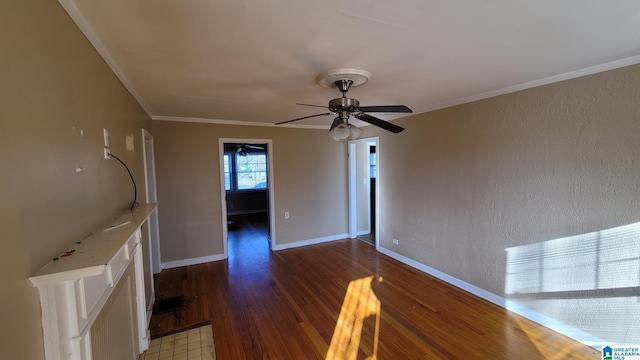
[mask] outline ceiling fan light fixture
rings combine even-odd
[[[354,125],[350,124],[348,125],[349,131],[349,138],[350,140],[354,140],[358,139],[362,132],[362,130],[358,127]]]
[[[349,138],[350,134],[349,126],[343,121],[334,127],[329,131],[329,137],[336,141],[344,140],[348,138]]]

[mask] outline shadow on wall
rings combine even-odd
[[[612,343],[625,344],[636,343],[640,336],[640,252],[640,222],[629,225],[526,245],[506,249],[507,257],[505,287],[505,298],[527,308]]]

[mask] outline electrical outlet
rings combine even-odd
[[[393,238],[395,239],[391,240],[393,241],[393,244],[398,245],[399,245],[399,243],[398,239]]]
[[[285,212],[284,215],[285,219],[289,219],[289,212]]]
[[[104,150],[104,159],[110,159],[109,152],[110,154],[110,149],[107,147],[105,147]]]

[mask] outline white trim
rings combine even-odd
[[[471,284],[414,260],[399,254],[381,246],[376,246],[377,251],[414,268],[461,289],[530,320],[573,339],[593,348],[599,350],[603,344],[607,342],[572,326],[563,323],[538,312],[530,309],[515,302],[504,298]]]
[[[349,168],[348,172],[349,192],[349,206],[348,210],[349,216],[349,223],[348,225],[349,237],[354,238],[359,235],[367,234],[371,233],[370,206],[368,208],[368,230],[357,232],[357,208],[356,189],[358,180],[355,175],[356,173],[356,144],[361,143],[366,143],[373,144],[376,148],[376,162],[377,174],[380,175],[379,154],[379,137],[372,137],[348,141],[348,164]],[[374,233],[376,234],[375,239],[376,244],[378,244],[379,225],[380,221],[379,200],[379,175],[376,179],[375,198],[375,215],[376,217]]]
[[[525,318],[555,331],[584,344],[598,350],[601,350],[603,344],[611,343],[599,338],[555,319],[528,308],[511,300],[505,299],[507,305],[504,308],[517,314]]]
[[[142,127],[141,131],[142,135],[142,143],[143,161],[146,201],[148,203],[157,203],[157,184],[155,168],[155,157],[154,142],[152,134]],[[158,274],[161,270],[161,254],[159,232],[158,210],[157,207],[150,216],[147,227],[150,245],[149,246],[152,274]],[[154,288],[152,285],[152,295],[154,295]],[[153,286],[153,276],[151,276],[151,281]]]
[[[142,244],[138,241],[133,249],[133,257],[135,285],[135,297],[137,325],[138,350],[137,354],[141,354],[149,349],[150,339],[150,333],[147,329],[150,322],[150,317],[148,317],[147,306],[147,301],[145,291],[144,266]],[[141,237],[140,230],[137,230],[137,236]],[[152,282],[149,286],[154,287]]]
[[[230,143],[263,144],[267,144],[267,155],[268,159],[267,165],[268,177],[267,181],[269,222],[269,242],[272,250],[276,243],[275,220],[275,202],[274,189],[275,187],[273,165],[273,141],[270,139],[226,138],[218,138],[219,144],[219,159],[220,175],[221,207],[221,211],[223,235],[223,249],[225,258],[228,257],[228,241],[227,218],[227,213],[226,194],[224,178],[224,162],[223,158],[224,152],[224,143]]]
[[[328,242],[345,239],[349,237],[349,234],[345,233],[341,234],[338,234],[324,237],[293,242],[279,245],[273,244],[272,249],[273,251],[277,251],[286,249],[299,247],[318,244]]]
[[[151,119],[155,121],[172,121],[181,122],[204,123],[226,125],[251,126],[271,127],[290,128],[296,128],[320,130],[327,130],[327,125],[315,125],[293,124],[288,124],[276,125],[272,123],[256,122],[233,120],[216,119],[170,116],[151,116]]]
[[[223,254],[216,254],[202,257],[186,259],[166,262],[162,263],[162,269],[168,269],[186,266],[193,265],[201,264],[211,262],[227,259],[227,256]]]
[[[357,162],[356,161],[356,141],[349,141],[348,144],[348,211],[348,230],[350,238],[355,238],[357,235],[357,197],[356,190],[357,188],[355,175]]]
[[[117,77],[136,100],[148,116],[152,117],[151,111],[146,105],[142,98],[135,89],[129,80],[122,71],[107,49],[93,30],[86,20],[84,16],[78,8],[73,0],[58,0],[59,2],[75,23],[89,41],[104,60]]]
[[[91,329],[96,319],[109,299],[120,285],[125,286],[130,300],[135,301],[127,306],[131,316],[131,326],[138,329],[132,333],[132,345],[141,347],[136,349],[136,354],[144,348],[148,342],[147,333],[141,330],[146,328],[146,317],[144,283],[144,265],[142,261],[140,228],[146,221],[155,208],[156,204],[141,204],[132,212],[128,209],[117,214],[110,222],[121,222],[127,220],[129,224],[110,232],[102,231],[110,227],[104,226],[94,231],[74,247],[78,250],[73,257],[65,260],[52,261],[29,278],[38,291],[40,297],[45,355],[46,359],[90,359]],[[96,268],[104,269],[100,274],[93,274]],[[50,276],[58,273],[61,276]],[[90,271],[84,272],[85,267]]]
[[[227,220],[228,216],[227,211],[226,194],[224,172],[224,140],[219,138],[219,148],[218,155],[220,179],[220,196],[221,214],[221,218],[223,249],[223,255],[226,259],[228,256],[228,224]]]
[[[504,308],[506,299],[505,299],[485,290],[468,283],[435,269],[425,265],[419,262],[399,254],[381,246],[377,246],[376,249],[380,252],[401,262],[414,268],[433,276],[450,284],[460,288],[475,295]]]
[[[550,84],[581,77],[633,65],[640,63],[640,55],[630,57],[621,59],[602,64],[597,65],[552,76],[498,89],[485,92],[428,106],[418,109],[414,109],[414,113],[424,113],[463,104],[494,97],[511,93],[536,87]]]

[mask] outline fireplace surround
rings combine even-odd
[[[118,358],[135,360],[149,345],[148,316],[153,299],[145,295],[145,275],[150,273],[144,269],[143,252],[148,252],[149,241],[143,239],[143,227],[148,225],[149,216],[157,209],[157,204],[141,204],[132,211],[126,210],[82,240],[74,242],[68,250],[53,259],[29,279],[38,290],[41,306],[44,343],[46,360],[98,360],[111,357],[106,352],[111,348],[110,343],[117,344],[113,351],[119,351]]]

